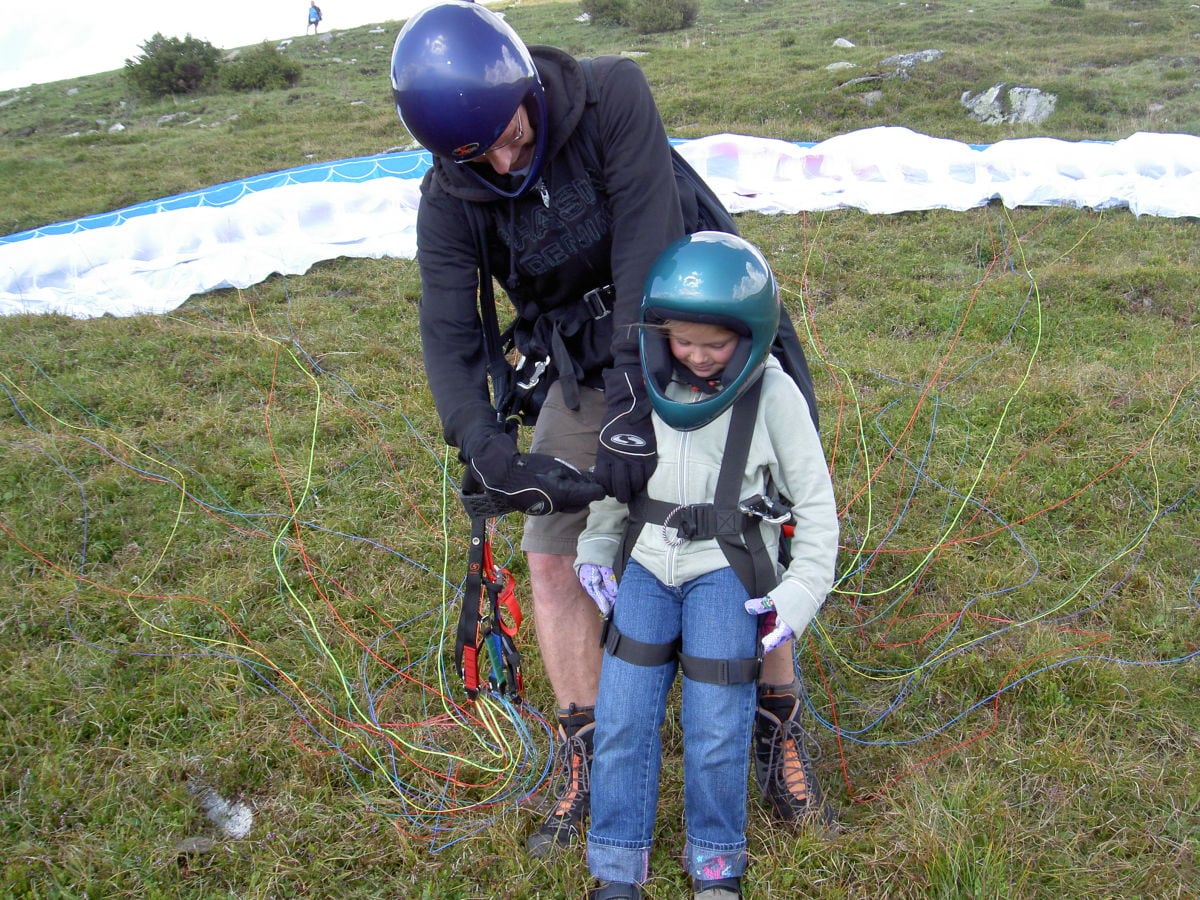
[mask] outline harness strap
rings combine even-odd
[[[481,606],[483,587],[483,561],[486,538],[486,519],[476,517],[472,522],[472,532],[468,555],[468,569],[456,638],[455,661],[468,698],[474,700],[481,685],[478,655],[484,637],[481,625]]]
[[[679,657],[681,669],[685,677],[693,681],[712,684],[725,685],[741,684],[757,681],[762,667],[762,656],[736,659],[715,659],[691,656],[681,653]]]
[[[666,664],[677,657],[680,644],[678,640],[662,644],[653,644],[639,641],[621,633],[610,615],[604,619],[601,637],[601,645],[611,655],[633,665],[645,667],[656,667]]]
[[[576,411],[580,409],[580,400],[579,385],[574,363],[563,339],[561,330],[556,326],[553,330],[551,336],[551,356],[558,373],[558,378],[564,402],[568,409]]]
[[[725,449],[714,498],[715,507],[722,509],[739,506],[740,492],[759,404],[763,380],[761,375],[734,405]],[[743,515],[743,520],[752,526],[741,532],[740,541],[730,534],[717,534],[716,539],[730,564],[751,597],[763,597],[779,583],[774,561],[768,555],[757,519]]]
[[[523,695],[523,678],[520,655],[515,640],[522,618],[512,576],[508,570],[496,565],[489,537],[489,520],[510,510],[505,505],[499,504],[478,485],[468,466],[463,481],[461,499],[471,521],[471,534],[468,552],[468,566],[455,643],[455,662],[468,699],[475,700],[480,690],[495,691],[519,703]]]
[[[470,220],[473,238],[476,246],[478,263],[478,302],[482,332],[482,342],[487,369],[492,385],[493,404],[496,408],[497,420],[507,433],[514,434],[518,423],[507,418],[507,410],[503,409],[503,400],[510,395],[513,385],[514,373],[504,354],[504,338],[500,331],[487,247],[487,227],[485,218],[479,204],[464,202],[463,206]]]
[[[611,616],[605,619],[602,634],[602,645],[609,654],[630,664],[642,667],[658,667],[677,659],[684,676],[693,681],[721,685],[742,684],[757,681],[762,665],[762,656],[731,659],[717,659],[693,656],[680,652],[680,640],[659,644],[643,642],[620,633]]]
[[[673,528],[686,540],[700,540],[711,539],[723,535],[740,535],[755,522],[737,507],[718,507],[714,502],[681,506],[650,498],[643,494],[634,498],[629,505],[630,515],[644,522],[658,524]]]
[[[619,543],[614,570],[619,580],[644,525],[652,523],[672,526],[686,540],[715,539],[731,567],[751,597],[762,597],[778,584],[777,570],[762,538],[759,518],[744,511],[739,496],[759,403],[762,381],[761,377],[734,403],[713,502],[680,507],[642,495],[633,499],[629,505],[629,515]]]

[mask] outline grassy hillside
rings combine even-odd
[[[415,323],[419,283],[412,261],[339,259],[247,289],[196,296],[173,315],[80,321],[57,316],[0,317],[0,743],[5,860],[0,895],[19,897],[579,897],[589,884],[582,852],[535,864],[521,847],[544,790],[550,699],[529,620],[521,627],[529,705],[465,704],[449,657],[468,532],[422,372]],[[843,524],[842,579],[798,657],[811,696],[807,723],[823,753],[818,768],[841,821],[833,834],[784,831],[754,804],[748,896],[833,898],[1190,897],[1200,894],[1200,643],[1200,459],[1197,222],[1058,208],[1006,210],[995,205],[962,213],[744,215],[738,224],[774,264],[811,355]],[[1034,0],[980,4],[708,0],[687,32],[648,36],[576,22],[576,4],[522,1],[504,11],[523,36],[583,54],[639,52],[673,136],[724,131],[808,141],[884,123],[975,143],[1027,136],[1114,140],[1140,130],[1197,132],[1200,121],[1200,13],[1177,3],[1087,1],[1080,10]],[[6,233],[272,170],[408,145],[390,101],[386,67],[397,23],[293,41],[305,78],[291,91],[136,100],[114,72],[0,95],[0,230]],[[966,118],[958,98],[1002,81],[1058,93],[1056,114],[1040,126],[987,128]],[[671,724],[651,898],[684,897],[678,729]],[[901,77],[844,86],[894,55],[934,48],[944,56]],[[523,587],[517,521],[503,519],[495,543]]]

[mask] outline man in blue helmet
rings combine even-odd
[[[534,619],[543,663],[556,699],[565,789],[526,847],[539,857],[580,838],[587,809],[594,707],[599,683],[601,621],[573,571],[576,540],[586,521],[587,504],[607,493],[625,503],[643,488],[655,466],[655,442],[635,334],[643,281],[657,255],[684,233],[711,226],[698,215],[699,198],[686,181],[678,181],[665,129],[643,73],[633,61],[609,56],[584,65],[557,48],[525,45],[502,18],[479,4],[450,0],[415,14],[403,28],[393,49],[391,78],[398,111],[406,128],[435,158],[424,180],[417,224],[417,255],[422,283],[419,317],[426,372],[447,443],[458,447],[470,474],[485,490],[528,514],[522,540],[529,567]],[[524,357],[535,362],[542,387],[549,381],[529,452],[520,452],[513,429],[498,417],[488,386],[489,351],[481,311],[490,301],[493,278],[503,285],[516,311],[513,342]],[[790,644],[773,665],[777,684],[792,682]],[[786,798],[783,794],[771,801],[787,819]]]

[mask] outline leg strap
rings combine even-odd
[[[697,657],[681,653],[679,641],[657,644],[642,642],[620,633],[611,616],[605,619],[601,638],[604,649],[611,655],[633,665],[648,667],[658,667],[678,658],[684,676],[694,681],[722,685],[739,684],[756,681],[761,670],[762,656],[736,659],[717,659]]]
[[[662,644],[653,644],[639,641],[620,633],[611,615],[605,618],[601,636],[601,644],[608,653],[630,664],[645,667],[654,667],[663,665],[675,658],[678,654],[679,644],[678,640]]]
[[[762,656],[736,659],[715,659],[690,656],[681,653],[679,657],[683,675],[693,681],[721,685],[741,684],[756,681],[761,670]]]

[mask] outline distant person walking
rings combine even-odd
[[[311,27],[314,34],[318,33],[320,23],[322,19],[322,14],[320,9],[314,0],[310,0],[310,7],[308,11],[306,34],[308,33],[308,28]]]

